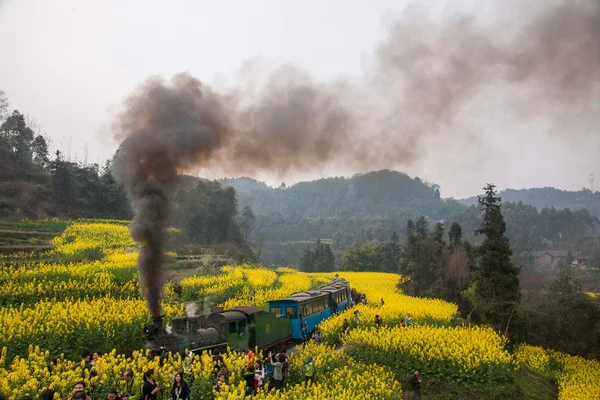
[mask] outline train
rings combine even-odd
[[[242,351],[248,349],[271,350],[302,339],[302,328],[305,324],[311,332],[325,319],[351,306],[351,290],[349,282],[342,278],[336,277],[328,286],[292,294],[288,297],[268,302],[268,312],[252,306],[243,306],[224,310],[219,308],[208,314],[197,317],[177,317],[172,319],[170,333],[163,326],[163,316],[153,317],[152,323],[144,328],[146,341],[145,348],[149,350],[153,356],[161,356],[170,353],[185,353],[186,350],[194,353],[206,350],[223,350],[227,348]]]

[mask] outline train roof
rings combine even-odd
[[[261,311],[257,308],[252,306],[239,306],[226,311],[240,311],[249,316],[257,313]]]
[[[319,290],[329,292],[342,290],[345,289],[341,287],[329,286],[325,286],[327,287],[323,287]]]
[[[218,315],[222,317],[226,320],[235,320],[246,319],[247,315],[244,312],[240,311],[229,310],[218,313],[214,313],[209,316],[210,319],[219,319],[215,316]]]
[[[328,296],[328,292],[316,291],[309,291],[305,292],[299,292],[295,293],[288,297],[283,299],[273,300],[269,301],[269,303],[284,302],[289,302],[289,301],[301,303],[309,301],[315,299],[323,297]]]
[[[332,280],[332,285],[334,284],[349,285],[349,282],[346,280],[342,278],[336,278]]]

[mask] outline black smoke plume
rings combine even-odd
[[[149,306],[153,316],[160,314],[160,268],[170,195],[178,173],[197,167],[232,174],[268,171],[284,176],[298,172],[314,171],[332,164],[358,170],[385,168],[413,163],[424,155],[426,139],[450,137],[458,146],[485,140],[485,134],[498,132],[485,119],[501,116],[508,127],[536,119],[545,121],[549,132],[571,138],[582,136],[598,139],[595,130],[600,122],[600,1],[509,2],[495,3],[513,12],[513,18],[494,24],[485,24],[473,15],[446,16],[437,21],[421,9],[410,7],[391,26],[386,40],[377,48],[371,69],[360,79],[341,79],[319,83],[308,74],[290,66],[281,67],[261,83],[251,82],[217,93],[189,74],[181,73],[167,81],[162,78],[151,78],[139,87],[125,103],[125,109],[116,122],[116,137],[124,142],[115,159],[115,175],[125,186],[137,212],[131,226],[131,237],[145,245],[138,261],[141,275],[147,287]],[[484,121],[473,127],[473,116]]]

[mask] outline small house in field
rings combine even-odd
[[[556,265],[560,263],[566,263],[569,253],[569,251],[565,250],[543,250],[541,251],[536,251],[532,252],[535,259],[535,265],[542,266],[552,265]]]
[[[532,251],[532,257],[535,261],[535,266],[548,266],[562,264],[566,264],[570,261],[570,265],[582,266],[589,265],[590,258],[585,256],[580,255],[568,254],[571,253],[567,250],[543,250],[539,251]]]

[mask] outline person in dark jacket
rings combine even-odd
[[[55,391],[50,389],[47,389],[43,391],[39,394],[38,400],[53,400]]]
[[[171,396],[172,400],[190,400],[190,392],[189,385],[184,381],[182,373],[177,373],[174,378],[173,385],[171,389]]]
[[[413,375],[411,379],[411,384],[413,393],[412,394],[412,399],[415,400],[417,399],[420,400],[422,399],[421,386],[420,388],[421,383],[421,379],[420,374],[418,370],[415,370]]]
[[[111,388],[108,392],[107,396],[105,400],[120,400],[122,399],[118,396],[117,391],[115,388]]]
[[[142,389],[142,400],[156,400],[158,392],[162,390],[162,387],[158,386],[155,381],[156,377],[156,373],[153,369],[149,369],[144,375],[144,383]]]

